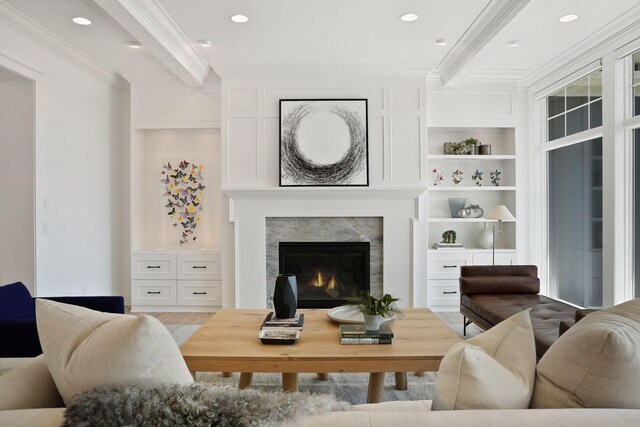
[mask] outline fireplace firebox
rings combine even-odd
[[[370,291],[370,242],[279,242],[279,274],[294,274],[297,280],[298,292],[298,308],[330,308],[345,304],[345,298],[358,295],[361,291]]]

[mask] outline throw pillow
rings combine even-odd
[[[155,318],[148,316],[135,316],[97,312],[83,307],[60,303],[54,301],[38,299],[36,303],[36,318],[39,335],[46,363],[63,400],[67,406],[75,394],[98,386],[123,384],[152,385],[167,383],[188,384],[194,381],[173,338],[164,326]]]
[[[211,386],[195,383],[190,385],[165,385],[150,387],[129,386],[125,387],[100,387],[75,396],[65,413],[64,426],[94,426],[98,427],[147,425],[152,426],[175,426],[179,425],[208,426],[271,426],[288,424],[307,416],[348,409],[348,404],[336,401],[333,395],[313,395],[306,393],[263,392],[249,389],[241,390],[233,386]]]
[[[35,319],[35,312],[34,303],[29,291],[24,284],[20,282],[16,282],[16,283],[0,286],[0,319]]]
[[[640,364],[638,359],[640,352],[640,298],[607,309],[591,313],[574,325],[553,344],[541,359],[538,366],[534,393],[531,404],[531,408],[631,408],[640,409]]]
[[[528,309],[507,319],[483,333],[464,342],[454,345],[443,358],[439,369],[432,406],[432,410],[478,409],[520,409],[529,407],[535,378],[536,355],[534,337]]]

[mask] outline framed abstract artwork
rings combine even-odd
[[[285,187],[314,186],[369,186],[368,155],[368,106],[367,99],[280,99],[280,186]]]

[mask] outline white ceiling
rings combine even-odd
[[[465,46],[455,44],[473,25],[486,7],[506,0],[214,0],[108,0],[115,2],[147,5],[166,12],[186,38],[214,69],[228,69],[238,65],[312,64],[335,65],[419,65],[435,71],[446,56],[465,58]],[[640,7],[637,0],[518,0],[527,5],[500,28],[490,41],[477,50],[472,73],[497,74],[525,77],[557,58],[574,54],[576,45],[621,16],[633,13],[640,20]],[[152,48],[131,49],[125,43],[133,38],[129,32],[137,33],[130,22],[116,22],[107,7],[102,8],[95,2],[104,0],[0,0],[12,6],[68,43],[114,71],[123,75],[153,71],[170,72],[165,58]],[[416,22],[402,23],[398,17],[405,12],[416,12],[420,17]],[[70,22],[73,16],[85,16],[93,21],[92,26],[84,27]],[[246,14],[250,20],[245,24],[233,24],[228,17],[236,13]],[[557,18],[568,13],[581,15],[577,21],[566,24],[559,23]],[[197,44],[198,39],[212,39],[216,44],[207,49]],[[440,38],[449,39],[448,46],[437,46],[434,41]],[[507,47],[506,43],[514,39],[519,41],[520,47]]]

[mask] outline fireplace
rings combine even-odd
[[[370,242],[279,242],[279,274],[294,274],[297,280],[298,292],[298,308],[330,308],[345,304],[345,297],[354,296],[363,291],[370,291]]]

